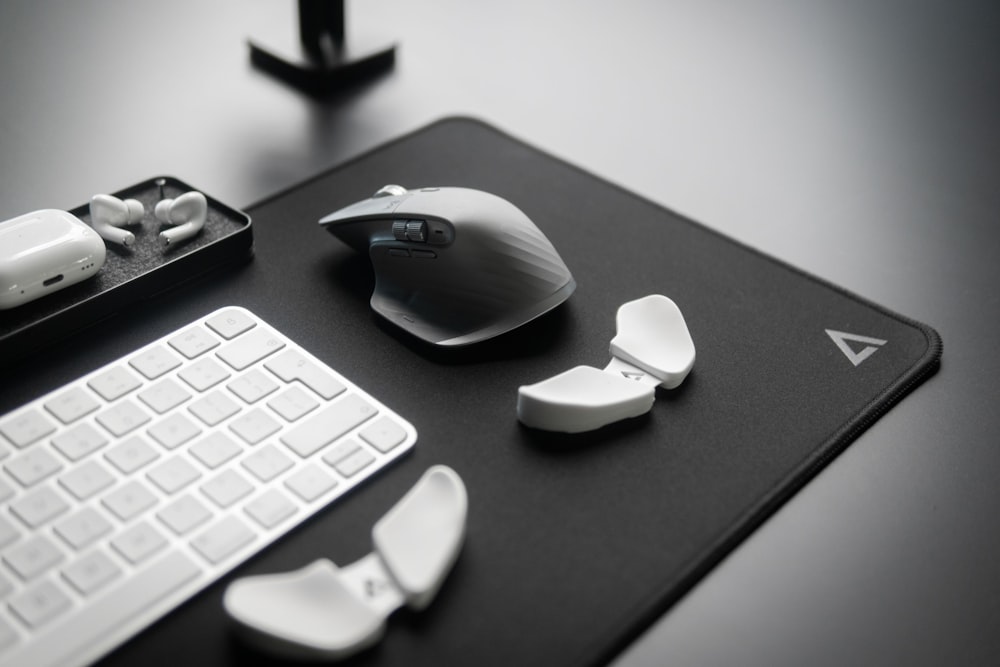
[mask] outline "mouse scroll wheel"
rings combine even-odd
[[[422,220],[394,220],[392,228],[394,238],[399,241],[426,242],[427,238],[427,223]]]
[[[392,184],[389,184],[384,186],[374,193],[373,198],[376,198],[392,196],[399,196],[407,194],[407,189],[401,186]]]

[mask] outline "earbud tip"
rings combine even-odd
[[[171,205],[173,204],[173,199],[165,199],[160,201],[155,205],[154,212],[156,219],[162,222],[169,222],[169,217]]]
[[[142,203],[135,199],[127,199],[123,201],[126,205],[128,210],[128,217],[129,223],[134,223],[139,221],[145,216],[145,210]]]

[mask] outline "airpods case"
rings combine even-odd
[[[94,231],[90,199],[68,210],[41,210],[0,223],[0,370],[51,344],[74,336],[80,331],[125,310],[139,302],[153,300],[165,292],[186,288],[208,276],[250,260],[254,254],[251,217],[181,180],[171,176],[157,176],[106,194],[122,200],[136,199],[146,213],[128,229],[136,236],[132,247],[106,242]],[[176,202],[195,189],[205,195],[207,209],[203,227],[194,237],[164,247],[158,237],[164,229],[178,229],[155,216],[156,205],[169,198]]]
[[[53,209],[43,209],[0,222],[0,310],[10,309],[84,280],[96,274],[105,263],[106,251],[104,241],[92,228],[70,213]]]

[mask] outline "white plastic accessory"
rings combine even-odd
[[[171,229],[164,230],[159,235],[160,244],[165,248],[197,235],[203,228],[207,219],[208,207],[206,196],[197,191],[191,191],[172,199],[164,199],[158,202],[154,209],[154,216],[161,222],[176,226]]]
[[[91,225],[98,234],[107,241],[131,248],[135,241],[135,235],[122,227],[139,223],[144,216],[145,210],[141,202],[135,199],[127,199],[123,200],[114,196],[105,194],[99,194],[92,197],[90,204]]]
[[[374,552],[341,569],[328,559],[320,559],[294,572],[247,577],[234,581],[226,591],[223,603],[226,610],[254,643],[273,653],[295,658],[343,659],[374,644],[384,635],[387,616],[404,604],[417,611],[426,607],[433,599],[457,557],[464,539],[467,511],[467,495],[461,478],[450,467],[440,465],[429,468],[413,487],[372,529]]]
[[[695,348],[682,313],[673,300],[661,295],[651,295],[622,305],[618,310],[616,320],[616,335],[610,343],[610,352],[613,358],[633,365],[655,377],[664,388],[673,389],[680,385],[690,372],[695,360]]]
[[[105,262],[106,248],[98,234],[75,216],[65,211],[50,209],[43,209],[0,222],[0,310],[10,309],[89,278],[97,273]]]
[[[695,348],[681,311],[671,299],[661,295],[652,295],[623,304],[618,310],[616,318],[617,332],[610,344],[611,361],[603,371],[590,366],[579,366],[537,383],[519,387],[517,413],[520,421],[530,427],[554,432],[577,433],[593,430],[614,422],[644,414],[650,410],[655,399],[656,386],[671,389],[678,387],[689,374],[695,359]]]
[[[581,365],[539,383],[519,388],[518,418],[527,425],[548,431],[579,432],[593,430],[611,422],[641,415],[649,411],[655,399],[655,387],[592,367]]]

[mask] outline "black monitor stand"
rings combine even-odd
[[[312,94],[328,94],[374,76],[393,66],[395,55],[395,44],[383,45],[377,48],[355,48],[347,43],[345,35],[345,0],[298,0],[300,42],[297,48],[282,49],[262,46],[250,39],[249,43],[252,64],[296,87]]]

